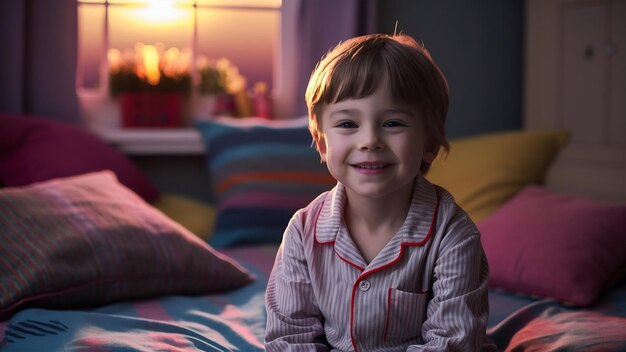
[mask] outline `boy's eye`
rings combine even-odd
[[[399,127],[406,126],[406,124],[400,121],[392,120],[388,121],[386,121],[383,125],[383,127]]]
[[[341,128],[354,128],[358,127],[357,124],[351,121],[342,121],[338,123],[337,122],[336,127]]]

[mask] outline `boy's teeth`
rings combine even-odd
[[[383,167],[382,163],[381,165],[358,165],[359,168],[372,169],[382,168]]]

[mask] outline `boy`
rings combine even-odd
[[[380,34],[353,38],[335,47],[317,65],[307,86],[306,99],[309,110],[309,129],[322,160],[338,183],[331,191],[324,193],[294,215],[285,231],[269,281],[266,296],[267,319],[266,351],[470,351],[493,349],[485,334],[488,311],[487,289],[488,267],[481,245],[478,230],[448,192],[431,184],[423,177],[440,148],[449,149],[444,127],[448,106],[448,92],[446,80],[424,47],[405,35],[389,36]]]

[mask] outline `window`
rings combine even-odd
[[[284,72],[280,69],[282,60],[287,55],[285,38],[282,30],[285,22],[284,13],[290,7],[279,0],[78,0],[79,40],[79,53],[77,73],[77,92],[81,105],[81,111],[86,122],[95,127],[114,127],[119,125],[120,106],[110,95],[110,73],[117,60],[139,55],[145,55],[146,48],[158,53],[162,61],[167,54],[177,59],[173,69],[189,73],[191,80],[191,98],[186,100],[184,114],[189,114],[190,105],[199,93],[201,79],[200,74],[204,66],[213,65],[221,58],[226,58],[246,81],[246,89],[250,90],[257,82],[263,82],[279,110],[284,99],[281,93],[288,90]],[[148,59],[144,56],[145,64],[142,70],[149,71]]]

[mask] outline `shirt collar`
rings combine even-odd
[[[433,220],[436,213],[438,202],[436,187],[419,174],[414,181],[412,199],[410,207],[404,223],[394,238],[401,237],[401,243],[409,245],[420,245],[427,240],[429,234],[435,222]],[[336,241],[339,230],[344,221],[343,218],[344,208],[346,201],[346,190],[344,184],[338,183],[328,194],[317,219],[315,238],[318,243],[332,243]]]

